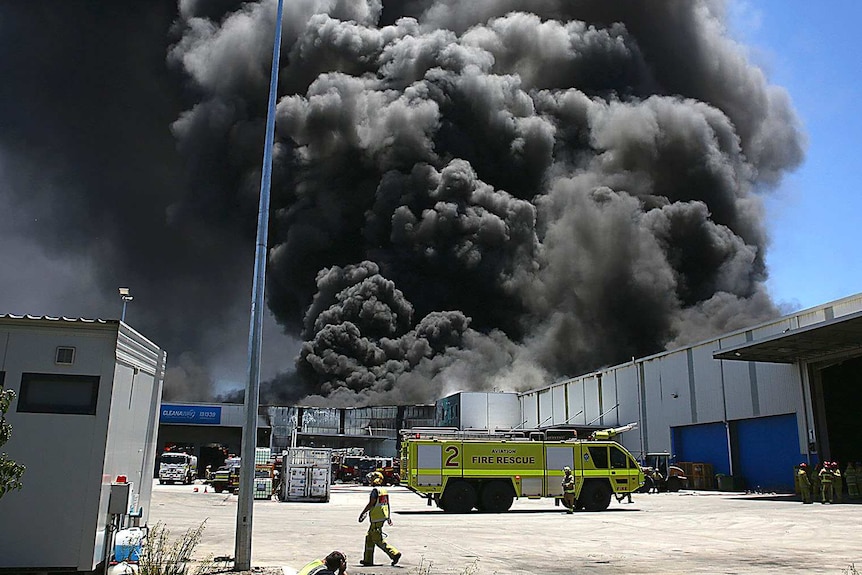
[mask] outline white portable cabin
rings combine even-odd
[[[17,394],[5,418],[12,426],[11,438],[2,448],[12,460],[26,467],[21,490],[7,492],[0,500],[0,571],[43,570],[94,571],[111,551],[109,526],[121,527],[132,523],[131,515],[139,515],[137,521],[146,522],[150,505],[155,457],[155,442],[166,355],[160,348],[120,321],[0,315],[0,383]],[[124,476],[130,488],[111,488],[120,476]]]

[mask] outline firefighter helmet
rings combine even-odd
[[[377,471],[369,473],[369,483],[372,485],[382,485],[384,479],[383,474]]]
[[[571,473],[571,468],[567,466],[566,465],[563,469],[564,472],[567,473]]]

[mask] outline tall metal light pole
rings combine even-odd
[[[121,317],[121,322],[125,320],[126,310],[127,303],[133,300],[133,296],[130,295],[130,289],[126,287],[119,287],[119,293],[123,303]]]
[[[271,74],[259,206],[251,313],[248,348],[248,380],[245,395],[245,418],[242,441],[240,487],[237,514],[234,571],[247,571],[251,569],[251,556],[253,516],[255,460],[260,379],[260,367],[266,263],[274,130],[283,9],[283,0],[278,0],[274,39]]]

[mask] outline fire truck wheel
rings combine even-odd
[[[443,508],[446,513],[468,513],[476,504],[477,497],[475,488],[469,483],[465,481],[455,481],[447,484],[443,496]]]
[[[480,503],[480,510],[484,512],[495,513],[507,512],[510,509],[514,499],[511,485],[503,481],[492,481],[484,485],[481,492]]]
[[[578,500],[583,506],[586,511],[601,511],[607,509],[610,503],[611,495],[611,491],[609,487],[606,483],[598,481],[589,481],[584,486]]]

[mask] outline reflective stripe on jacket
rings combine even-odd
[[[387,520],[390,515],[388,493],[385,488],[377,488],[377,497],[376,504],[371,509],[369,514],[371,522],[382,522]]]
[[[297,572],[297,575],[332,575],[333,571],[328,569],[322,560],[316,560],[304,566],[301,570]]]

